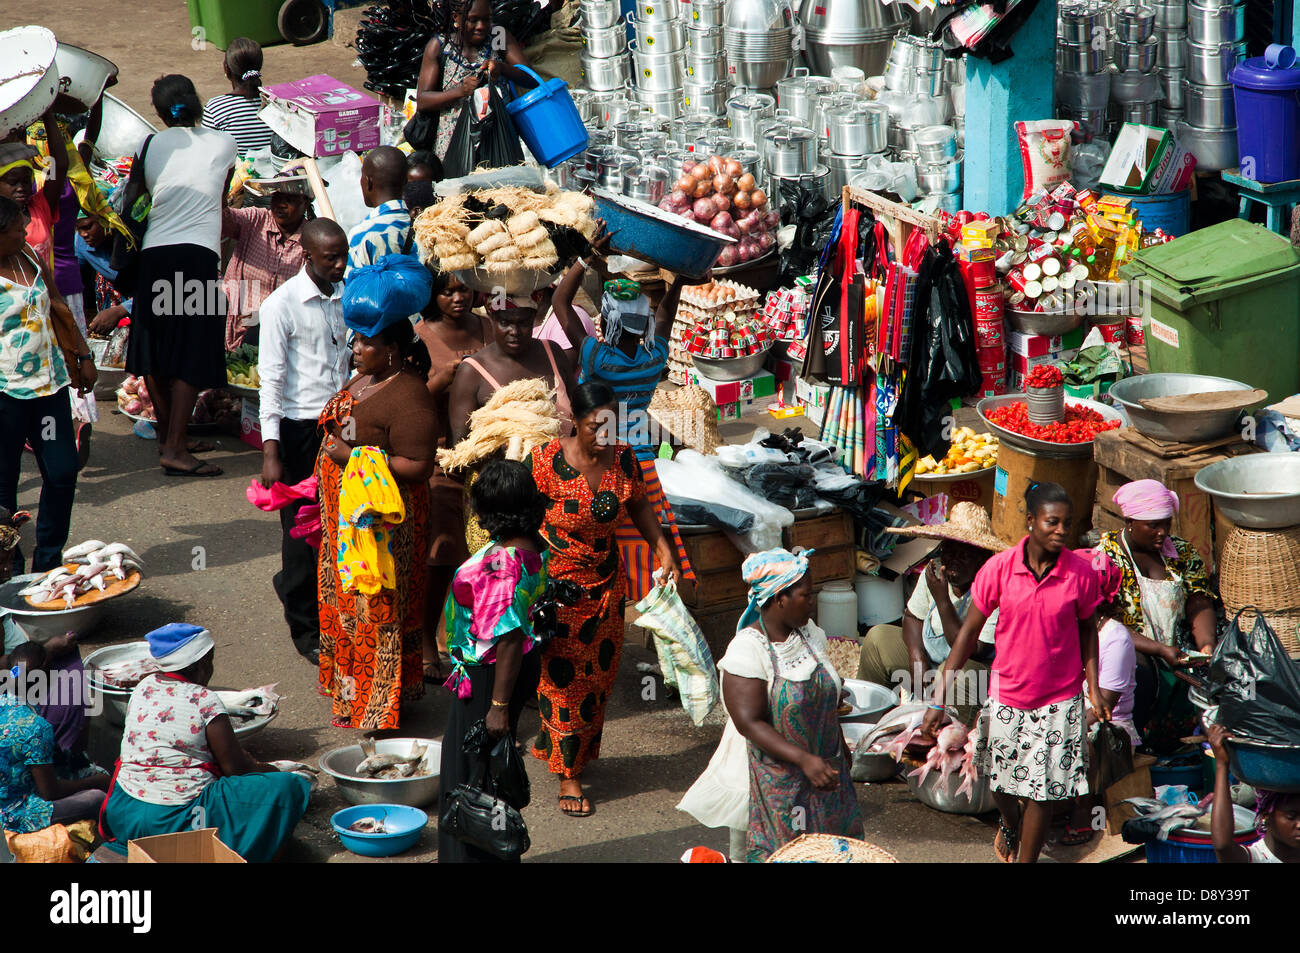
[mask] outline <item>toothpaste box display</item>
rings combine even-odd
[[[776,389],[776,379],[773,373],[765,371],[751,378],[728,382],[715,381],[705,376],[697,368],[691,368],[688,373],[689,381],[707,391],[719,407],[740,401],[752,402],[761,398],[774,396]]]
[[[240,440],[255,449],[262,449],[263,443],[261,435],[259,408],[259,401],[254,398],[244,397],[241,402]]]
[[[1125,122],[1120,131],[1100,177],[1100,183],[1108,189],[1127,194],[1163,194],[1179,191],[1189,186],[1195,167],[1195,157],[1177,143],[1168,129]]]
[[[312,154],[316,157],[335,155],[350,151],[363,152],[380,145],[380,101],[325,74],[321,74],[301,80],[261,88],[262,107],[258,115],[275,132],[291,144],[299,146],[308,141],[313,143]]]

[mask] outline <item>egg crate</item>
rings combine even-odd
[[[746,310],[757,310],[761,305],[762,296],[758,290],[728,279],[718,279],[707,284],[688,286],[682,290],[681,301],[698,312],[709,313]],[[723,289],[733,289],[734,296],[727,298],[715,297]]]

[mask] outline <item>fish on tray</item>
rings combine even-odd
[[[923,784],[932,770],[938,770],[940,774],[940,784],[944,783],[950,775],[956,772],[964,774],[964,762],[967,757],[968,744],[969,733],[965,726],[958,723],[951,723],[941,729],[938,734],[935,745],[931,748],[923,765],[910,773],[908,777],[916,777],[919,783]]]
[[[241,691],[219,691],[217,694],[231,717],[248,720],[256,717],[272,715],[278,709],[278,703],[282,696],[275,691],[278,682],[257,688]]]
[[[161,671],[152,657],[144,657],[110,664],[105,666],[99,670],[101,678],[106,685],[120,689],[132,689],[147,676]]]
[[[351,832],[365,834],[383,834],[387,833],[386,827],[383,821],[379,819],[371,817],[363,817],[349,825],[347,829]]]
[[[395,779],[415,776],[427,751],[427,746],[419,744],[413,741],[408,754],[378,754],[375,748],[374,739],[362,739],[360,745],[365,758],[356,768],[356,776],[364,778]]]

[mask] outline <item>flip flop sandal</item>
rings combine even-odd
[[[559,795],[558,798],[562,815],[574,818],[581,818],[588,817],[594,814],[594,807],[590,808],[586,811],[568,811],[564,809],[563,802],[570,801],[580,804],[585,801],[590,804],[590,799],[584,795],[577,796],[571,795]]]
[[[1058,839],[1059,845],[1070,847],[1083,845],[1091,841],[1095,832],[1091,827],[1075,828],[1067,823],[1064,832]]]
[[[1001,820],[999,820],[997,833],[994,842],[994,850],[998,860],[1003,863],[1013,863],[1016,859],[1018,845],[1016,841],[1016,834],[1009,830]]]
[[[197,466],[190,468],[180,468],[163,465],[164,476],[172,477],[215,477],[223,474],[223,469],[207,462],[200,462]]]
[[[350,728],[352,727],[349,719],[337,717],[332,717],[330,723],[332,727],[341,728]]]
[[[423,683],[433,685],[441,684],[445,680],[441,675],[441,670],[435,663],[429,662],[425,662],[423,668]]]

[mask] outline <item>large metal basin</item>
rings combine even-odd
[[[987,778],[982,776],[974,783],[970,798],[965,794],[958,796],[954,793],[962,782],[959,771],[951,773],[946,780],[941,780],[939,771],[932,770],[922,785],[917,778],[912,776],[910,771],[906,780],[909,789],[921,802],[934,809],[946,813],[976,815],[990,812],[997,807]]]
[[[1140,400],[1197,393],[1243,390],[1252,390],[1249,385],[1235,380],[1212,376],[1175,373],[1157,373],[1136,376],[1118,381],[1110,388],[1109,396],[1124,408],[1135,429],[1141,433],[1158,440],[1185,443],[1213,440],[1231,433],[1240,411],[1234,410],[1171,414],[1147,410],[1141,405]]]
[[[1033,334],[1049,336],[1059,336],[1073,331],[1082,325],[1085,315],[1084,309],[1068,308],[1060,311],[1044,312],[1029,312],[1007,307],[1006,311],[1007,321],[1015,331],[1024,334]]]
[[[1283,528],[1300,525],[1300,453],[1257,453],[1231,458],[1206,466],[1195,475],[1197,488],[1212,496],[1220,513],[1239,527],[1258,530]]]
[[[1012,403],[1026,401],[1026,396],[1022,393],[982,399],[977,406],[977,411],[988,427],[1002,443],[1043,456],[1053,458],[1091,458],[1093,450],[1093,441],[1074,444],[1058,444],[1033,438],[1002,428],[988,419],[987,414],[996,408]],[[1106,420],[1118,420],[1123,427],[1128,423],[1125,414],[1108,405],[1086,399],[1066,396],[1065,400],[1066,406],[1082,406],[1097,412]]]
[[[771,346],[751,355],[733,358],[707,358],[697,355],[692,356],[693,363],[702,375],[713,381],[728,382],[743,380],[755,376],[761,370]]]
[[[106,608],[113,600],[107,599],[84,606],[61,610],[41,610],[30,607],[25,598],[16,593],[47,574],[45,573],[30,573],[13,577],[7,582],[0,586],[0,616],[7,616],[27,639],[43,644],[50,639],[70,631],[82,637],[90,633],[100,621]]]
[[[423,807],[438,799],[440,789],[441,741],[421,738],[396,738],[375,741],[375,751],[380,754],[407,754],[413,741],[428,747],[421,766],[430,773],[426,776],[386,780],[355,777],[354,772],[365,756],[359,744],[331,750],[320,759],[320,769],[333,779],[344,799],[353,804],[399,804],[415,807]]]
[[[147,136],[157,131],[150,121],[110,94],[105,93],[103,97],[103,116],[100,134],[95,144],[95,153],[106,161],[137,153]]]

